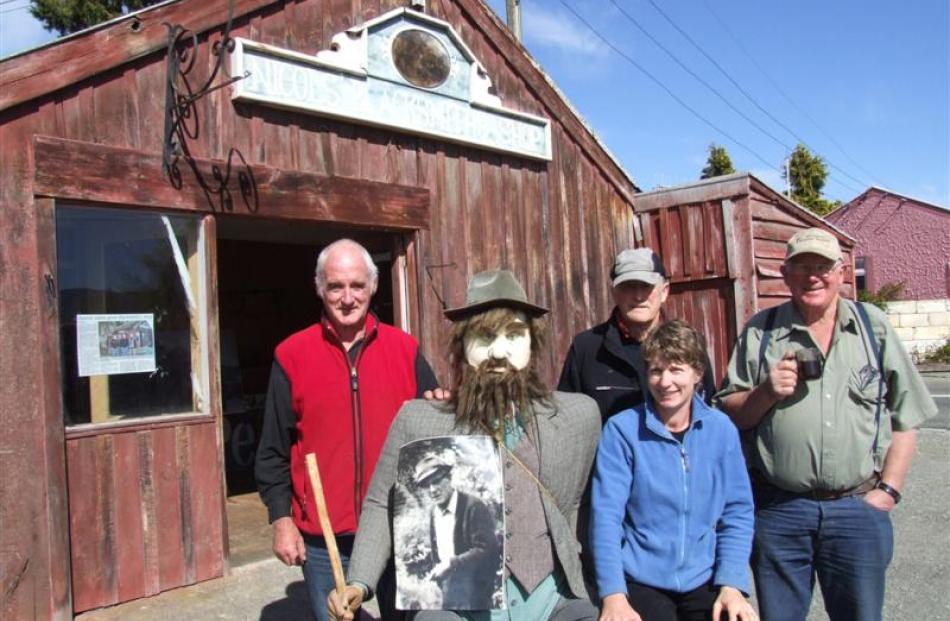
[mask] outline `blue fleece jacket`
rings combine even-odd
[[[695,397],[692,404],[692,420],[681,445],[653,412],[651,400],[634,409],[625,410],[608,419],[599,444],[592,487],[590,538],[600,596],[627,592],[626,579],[679,593],[689,591],[712,579],[715,586],[731,586],[748,593],[748,566],[753,534],[753,500],[737,429],[727,416]]]

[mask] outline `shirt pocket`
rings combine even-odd
[[[878,405],[880,388],[880,375],[878,369],[870,364],[867,364],[860,369],[851,372],[848,382],[848,391],[850,398],[856,403],[868,407],[875,407]]]

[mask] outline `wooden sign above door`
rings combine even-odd
[[[248,76],[234,85],[232,99],[331,117],[545,161],[551,161],[550,120],[503,107],[499,98],[491,92],[491,80],[478,60],[448,23],[403,7],[334,36],[330,49],[312,56],[239,38],[232,59],[231,74]]]

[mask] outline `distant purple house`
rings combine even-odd
[[[937,300],[950,298],[950,209],[874,186],[825,217],[827,220],[857,240],[854,250],[855,266],[859,289],[875,291],[885,284],[902,281],[906,284],[902,300]]]

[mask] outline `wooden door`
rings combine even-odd
[[[56,224],[70,542],[73,612],[111,605],[223,575],[226,556],[217,350],[214,220],[211,216],[170,216],[142,210],[100,209],[69,206],[57,209]],[[151,327],[151,339],[136,338],[108,348],[131,333],[128,327],[134,312],[146,317],[144,331]],[[89,347],[90,325],[97,327],[98,349]],[[129,372],[135,364],[146,367],[151,354],[155,369]]]

